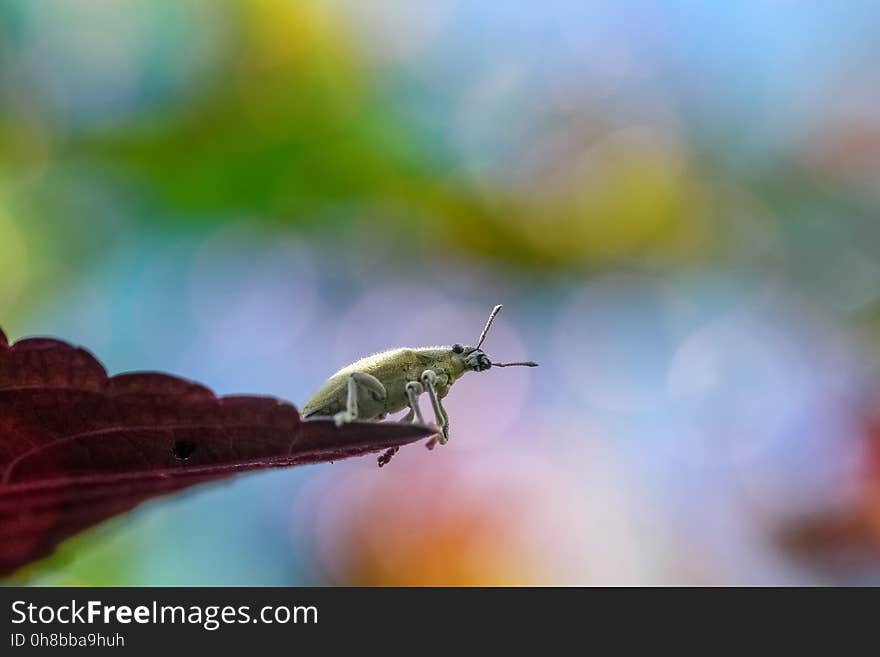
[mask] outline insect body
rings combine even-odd
[[[418,402],[419,394],[428,394],[441,433],[429,440],[427,447],[431,450],[437,443],[444,444],[448,441],[449,421],[441,402],[454,382],[468,371],[482,372],[492,367],[537,366],[535,362],[493,363],[481,349],[489,329],[503,306],[499,305],[493,309],[475,347],[460,345],[393,349],[366,357],[340,370],[329,378],[305,405],[302,410],[303,418],[333,416],[338,425],[358,419],[383,419],[388,414],[410,408],[403,421],[425,423]],[[379,458],[380,467],[386,464],[399,448],[391,448]]]

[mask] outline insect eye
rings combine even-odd
[[[459,354],[463,353],[464,349],[462,345],[458,344],[453,344],[452,349],[453,353]]]

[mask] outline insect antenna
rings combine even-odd
[[[502,305],[499,304],[494,307],[480,336],[477,344],[476,349],[480,349],[495,318],[502,309]]]
[[[538,363],[531,361],[527,361],[525,362],[503,363],[492,363],[492,367],[505,367],[516,366],[537,367]]]

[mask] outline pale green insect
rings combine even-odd
[[[536,367],[535,362],[493,363],[480,348],[495,318],[503,307],[498,304],[492,311],[475,347],[459,345],[392,349],[363,358],[335,373],[318,390],[302,409],[302,417],[307,418],[333,416],[338,426],[354,420],[384,419],[387,414],[410,408],[403,421],[425,423],[418,402],[418,396],[426,392],[433,407],[440,433],[429,440],[427,447],[432,450],[437,442],[444,445],[448,441],[449,421],[441,402],[455,381],[468,371],[482,372],[493,367],[525,366]],[[399,448],[391,448],[378,459],[380,467],[386,464]]]

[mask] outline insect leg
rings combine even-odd
[[[434,371],[429,369],[424,371],[420,377],[422,383],[425,388],[434,409],[436,419],[442,433],[439,438],[440,445],[448,443],[448,417],[442,404],[436,389],[436,382],[438,377]],[[437,437],[430,440],[427,444],[429,449],[433,449],[437,441]]]
[[[370,374],[359,372],[355,372],[350,375],[363,390],[368,391],[375,401],[384,401],[387,397],[387,393],[386,389],[380,380]]]
[[[358,394],[362,391],[368,392],[376,401],[384,401],[387,396],[387,392],[383,384],[377,379],[369,374],[358,372],[354,372],[349,377],[347,391],[347,401],[346,410],[335,414],[334,419],[337,426],[358,419]]]
[[[406,387],[406,392],[409,403],[410,409],[404,418],[401,419],[402,422],[412,422],[415,418],[420,423],[424,424],[424,420],[420,411],[417,398],[424,390],[423,386],[417,382],[409,382]],[[377,460],[380,468],[388,464],[394,455],[399,451],[400,447],[392,447],[385,451]]]
[[[421,383],[415,381],[411,381],[406,384],[406,393],[411,411],[414,413],[417,422],[421,424],[425,424],[425,422],[418,404],[418,396],[424,392],[424,388]]]
[[[339,412],[334,415],[334,419],[336,426],[340,426],[345,423],[353,421],[357,418],[357,383],[354,377],[350,376],[347,382],[347,403],[346,410]]]

